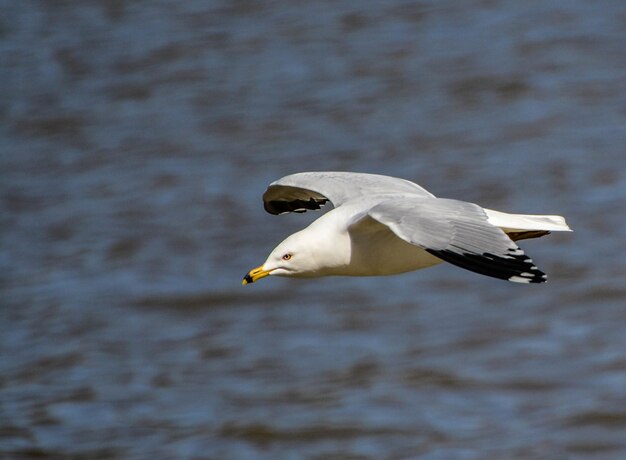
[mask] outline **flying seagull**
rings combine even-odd
[[[514,241],[547,235],[552,231],[571,231],[562,216],[510,214],[483,208],[473,203],[436,197],[415,183],[403,179],[382,175],[346,172],[303,172],[284,177],[270,184],[263,196],[265,210],[272,214],[317,210],[329,202],[335,206],[304,229],[289,236],[271,252],[264,264],[248,272],[241,283],[248,284],[270,275],[290,277],[316,277],[337,275],[358,276],[391,275],[422,269],[445,261],[460,267],[484,275],[519,283],[544,283],[547,277]]]

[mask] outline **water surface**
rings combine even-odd
[[[4,7],[0,25],[0,136],[0,242],[0,455],[9,458],[409,459],[620,459],[626,457],[626,267],[623,256],[626,251],[626,104],[626,9],[623,2],[468,2],[428,2],[201,2],[15,2]],[[416,181],[439,196],[463,199],[502,211],[564,214],[575,231],[521,244],[551,279],[545,286],[521,286],[487,278],[446,265],[400,276],[364,279],[332,278],[310,281],[269,279],[245,288],[239,285],[244,272],[261,263],[277,242],[319,215],[269,216],[259,200],[269,181],[303,170],[346,170],[390,174]]]

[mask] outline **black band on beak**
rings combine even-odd
[[[249,273],[248,273],[244,276],[243,280],[247,283],[253,283],[254,281],[252,277],[251,277]]]

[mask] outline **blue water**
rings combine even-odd
[[[623,2],[392,1],[380,2],[239,2],[14,2],[3,7],[0,25],[0,456],[8,458],[413,459],[626,459],[626,263],[626,103],[626,7]],[[388,174],[413,180],[439,196],[462,199],[505,212],[564,214],[575,231],[521,244],[550,278],[546,285],[521,286],[484,277],[447,265],[394,277],[305,280],[267,279],[244,288],[239,284],[245,272],[261,263],[276,243],[320,214],[272,216],[263,212],[261,196],[268,183],[284,175],[305,170],[345,170]]]

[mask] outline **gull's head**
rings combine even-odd
[[[275,276],[298,277],[315,276],[311,274],[319,268],[312,256],[311,246],[306,244],[304,231],[291,235],[278,245],[270,254],[264,264],[249,271],[242,280],[243,285],[254,282],[269,275]]]
[[[254,282],[269,275],[289,277],[314,277],[332,274],[331,270],[338,265],[342,264],[345,259],[343,252],[336,247],[332,238],[324,232],[318,232],[309,227],[288,237],[271,252],[264,264],[249,271],[242,280],[243,285]]]

